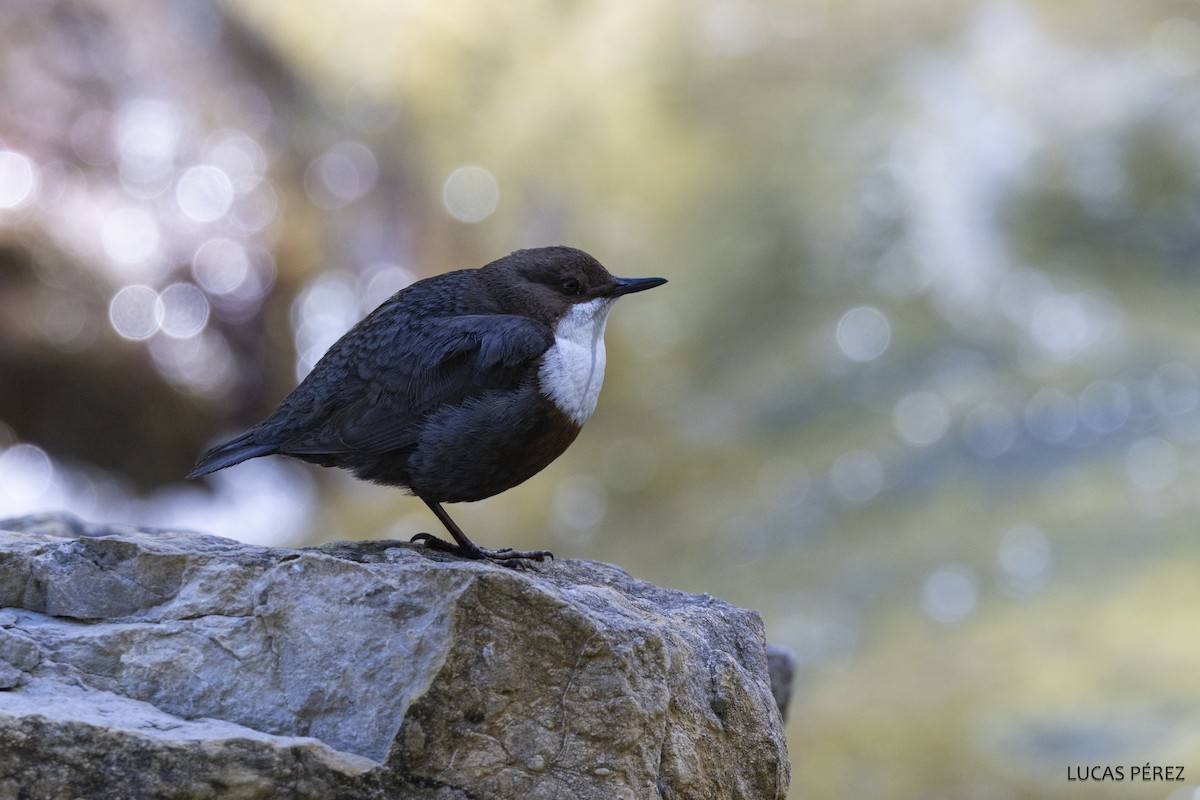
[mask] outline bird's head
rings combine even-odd
[[[594,258],[581,250],[564,246],[553,246],[517,251],[482,268],[487,283],[504,312],[538,319],[552,327],[575,306],[590,304],[597,314],[605,312],[618,297],[658,286],[668,282],[663,278],[621,278],[613,276]]]

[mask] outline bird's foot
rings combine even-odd
[[[550,551],[540,550],[515,550],[511,548],[494,549],[480,548],[472,543],[470,547],[447,541],[428,533],[419,533],[410,538],[412,542],[422,542],[427,548],[475,560],[485,560],[517,569],[526,569],[529,561],[541,562],[547,559],[553,560],[554,556]]]

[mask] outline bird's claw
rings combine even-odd
[[[511,548],[491,549],[481,548],[477,546],[465,547],[453,542],[449,542],[431,534],[423,532],[414,535],[409,541],[420,542],[431,549],[475,560],[484,560],[516,569],[527,569],[530,561],[542,562],[547,559],[554,560],[553,552],[542,550],[515,550]]]

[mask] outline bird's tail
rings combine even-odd
[[[255,431],[252,430],[209,450],[199,458],[195,467],[187,476],[190,480],[242,462],[249,459],[278,452],[278,444],[265,444],[255,439]]]

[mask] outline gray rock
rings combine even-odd
[[[783,720],[788,720],[788,710],[795,682],[796,662],[795,654],[785,648],[768,644],[766,650],[769,678],[772,693]]]
[[[300,550],[263,548],[193,533],[93,527],[60,515],[0,521],[0,793],[3,798],[34,787],[29,797],[316,798],[560,798],[783,799],[790,775],[780,714],[771,693],[762,625],[758,615],[711,598],[662,589],[637,580],[611,565],[562,559],[525,572],[453,559],[403,542],[342,542]]]

